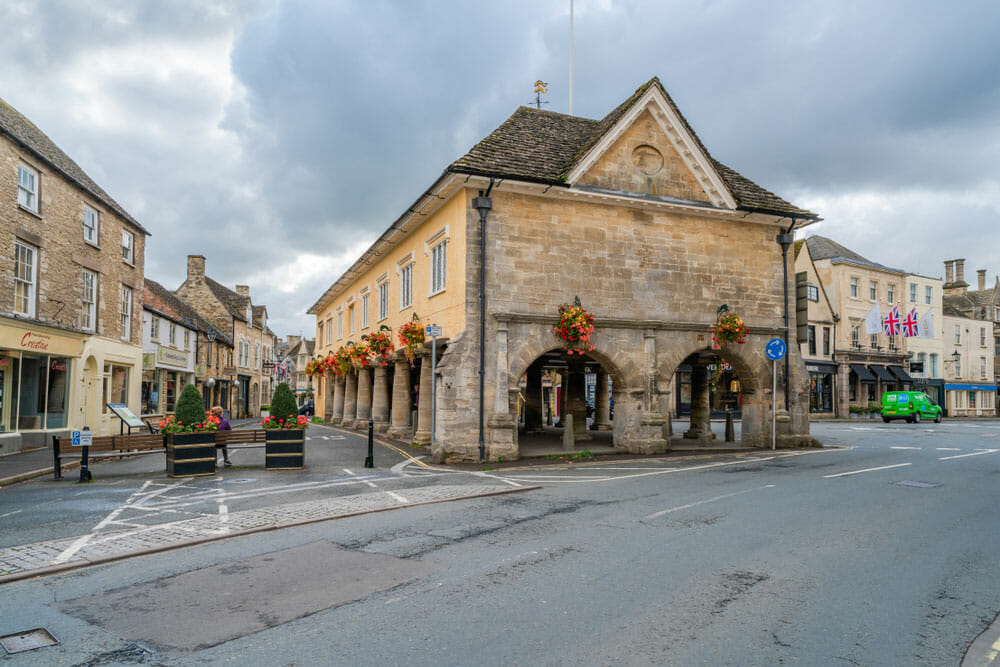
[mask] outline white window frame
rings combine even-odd
[[[333,322],[332,316],[327,318],[326,323],[326,344],[331,346],[333,339]]]
[[[15,314],[30,317],[35,317],[36,311],[38,276],[39,252],[38,248],[20,240],[15,240],[14,283],[15,283],[14,308]],[[19,301],[25,305],[23,309],[19,308]],[[19,290],[24,291],[19,295]]]
[[[887,284],[887,301],[889,305],[894,304],[895,300],[895,284]]]
[[[851,277],[849,283],[850,287],[850,291],[849,293],[851,298],[859,298],[860,283],[860,279],[856,277]]]
[[[150,323],[150,339],[154,341],[159,341],[159,317],[152,315]]]
[[[98,276],[96,272],[84,269],[81,275],[81,300],[82,304],[81,309],[81,328],[86,331],[96,331],[96,326],[98,283]]]
[[[370,293],[366,290],[361,295],[361,328],[366,329],[370,327]]]
[[[954,327],[954,344],[961,344],[961,326],[957,324]]]
[[[818,286],[810,284],[807,284],[806,288],[807,296],[807,300],[815,302],[818,302]]]
[[[254,364],[253,368],[259,369],[260,365],[260,343],[255,344],[254,357]]]
[[[122,340],[129,340],[131,333],[132,308],[133,294],[132,288],[122,284],[120,292],[121,301],[120,308],[120,320],[121,330],[120,334]]]
[[[341,340],[343,337],[343,316],[344,314],[342,310],[338,310],[337,314],[337,340]]]
[[[134,265],[135,250],[135,241],[134,234],[123,229],[122,234],[122,257],[123,261],[131,265]]]
[[[925,286],[925,304],[930,305],[933,300],[933,290],[932,286],[927,285],[929,286]]]
[[[348,306],[348,325],[349,335],[353,335],[355,332],[355,306],[353,303]]]
[[[176,347],[176,335],[177,327],[176,323],[171,321],[168,324],[168,344],[173,347]]]
[[[186,351],[189,349],[190,339],[190,331],[187,329],[183,329],[183,345],[182,349]]]
[[[430,296],[438,294],[446,290],[447,268],[447,248],[448,240],[444,239],[432,247],[430,251],[431,265],[430,277],[431,285]]]
[[[986,347],[986,330],[983,326],[980,329],[980,346],[982,347]]]
[[[22,162],[18,163],[18,193],[17,197],[18,205],[25,209],[37,214],[39,213],[39,176],[38,171]]]
[[[85,242],[95,246],[99,246],[99,222],[100,216],[97,210],[85,204],[83,214],[83,233]]]
[[[910,293],[910,299],[909,299],[911,303],[917,303],[917,284],[913,283],[909,283]]]
[[[389,310],[389,283],[387,280],[383,280],[377,284],[378,293],[378,314],[377,321],[380,322],[387,319]]]
[[[878,282],[869,280],[869,300],[873,302],[878,301]]]

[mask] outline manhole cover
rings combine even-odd
[[[37,628],[36,629],[4,636],[0,638],[0,643],[9,654],[11,654],[57,644],[58,642],[45,628]]]
[[[940,486],[940,484],[917,481],[904,480],[896,483],[896,485],[912,487],[921,488],[932,488]]]

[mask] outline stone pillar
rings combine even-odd
[[[347,372],[345,379],[344,398],[344,409],[342,423],[343,426],[350,428],[354,427],[357,414],[357,377],[353,370]]]
[[[409,363],[404,357],[395,362],[392,386],[391,423],[388,433],[389,437],[397,439],[409,439],[411,433],[410,414],[411,405],[410,386],[410,368]]]
[[[537,432],[542,430],[542,405],[543,401],[542,380],[542,368],[538,366],[530,366],[526,374],[526,384],[524,408],[525,420],[525,433]]]
[[[595,399],[595,421],[597,430],[610,430],[611,426],[610,413],[610,391],[608,385],[608,374],[603,370],[597,371],[597,381]]]
[[[699,361],[692,366],[691,377],[691,406],[690,427],[683,436],[687,439],[695,439],[705,443],[715,438],[711,431],[710,416],[710,395],[709,372],[707,365]]]
[[[421,366],[419,382],[417,425],[414,437],[414,444],[426,445],[431,442],[431,413],[432,409],[431,392],[433,382],[430,356],[426,356],[421,358]]]
[[[586,425],[586,388],[585,365],[581,362],[570,362],[567,372],[567,412],[573,415],[574,442],[592,439]]]
[[[345,377],[338,375],[333,382],[333,401],[332,416],[330,422],[332,424],[341,424],[343,420],[345,399]]]
[[[357,386],[356,427],[367,429],[367,423],[372,414],[372,378],[370,369],[366,368],[361,368],[357,373]]]
[[[372,402],[372,415],[375,425],[375,431],[379,433],[385,433],[389,426],[389,407],[388,384],[388,368],[381,366],[377,366],[374,370],[373,399]]]
[[[337,381],[335,376],[326,376],[323,384],[324,392],[323,391],[324,399],[323,417],[327,423],[331,423],[333,416],[334,397],[335,385]]]

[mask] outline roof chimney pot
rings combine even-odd
[[[195,278],[203,278],[205,275],[205,264],[206,260],[204,256],[200,255],[187,255],[187,275],[188,279]]]
[[[977,270],[978,280],[978,290],[983,292],[986,288],[986,269]]]

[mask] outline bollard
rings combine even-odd
[[[372,418],[369,418],[368,423],[368,450],[367,457],[364,464],[364,468],[374,468],[373,455],[373,436],[374,422]]]
[[[566,413],[562,419],[564,426],[562,441],[562,449],[565,451],[573,451],[575,446],[573,423],[573,415],[570,413]]]
[[[82,456],[79,483],[92,482],[92,474],[88,467],[89,453],[89,447],[85,445],[82,449]]]
[[[731,411],[727,410],[726,415],[725,438],[725,442],[735,442],[735,434],[733,416]]]

